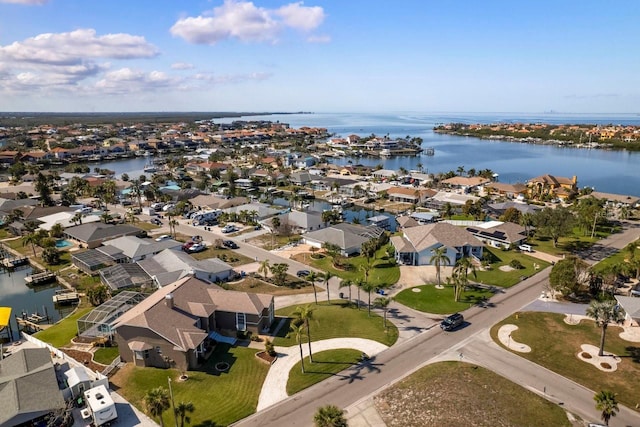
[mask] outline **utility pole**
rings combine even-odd
[[[175,427],[178,427],[177,413],[176,415],[174,400],[172,390],[172,385],[171,377],[168,377],[168,383],[170,395],[172,411],[173,413],[175,423]]]

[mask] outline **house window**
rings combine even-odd
[[[147,359],[149,358],[149,350],[144,350],[144,358]]]
[[[162,351],[159,345],[158,347],[157,345],[156,350],[157,354],[162,355]]]
[[[236,313],[236,329],[239,331],[246,331],[246,317],[245,313]]]
[[[135,355],[135,359],[140,360],[144,359],[143,358],[143,352],[141,351],[134,351]]]

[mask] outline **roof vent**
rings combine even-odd
[[[173,297],[172,293],[167,293],[169,294],[165,295],[165,303],[169,308],[173,308],[174,304],[173,303]]]

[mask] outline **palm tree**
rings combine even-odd
[[[383,318],[385,330],[387,327],[387,317],[388,307],[390,303],[392,300],[392,298],[383,297],[379,297],[374,300],[374,306],[383,310],[384,317]]]
[[[50,233],[51,237],[58,238],[62,237],[64,234],[64,227],[59,223],[55,223],[51,228]]]
[[[258,269],[258,273],[263,274],[266,280],[267,277],[268,279],[268,275],[270,271],[270,266],[269,261],[270,260],[266,259],[262,261],[261,261]]]
[[[308,341],[309,355],[311,363],[313,363],[313,360],[311,348],[310,325],[310,321],[313,320],[313,309],[310,304],[303,306],[298,306],[293,313],[296,318],[300,320],[305,327]]]
[[[327,301],[329,305],[330,303],[330,294],[329,283],[330,279],[334,277],[334,275],[329,271],[327,271],[323,276],[327,294]]]
[[[107,224],[111,219],[111,214],[110,216],[109,212],[105,211],[100,216],[101,219],[103,223]]]
[[[593,397],[596,403],[596,409],[601,411],[601,417],[607,427],[609,424],[609,420],[616,415],[619,410],[617,399],[617,393],[612,392],[607,390],[602,390]]]
[[[431,250],[432,256],[429,261],[429,263],[435,265],[436,269],[437,283],[440,287],[441,283],[441,266],[444,262],[446,265],[450,265],[451,261],[447,254],[447,249],[444,245],[439,247]]]
[[[175,411],[176,415],[180,417],[180,427],[184,427],[185,422],[190,425],[191,419],[187,414],[195,412],[195,407],[192,402],[180,402],[175,406]]]
[[[314,294],[315,303],[316,305],[318,304],[317,295],[317,291],[315,286],[315,282],[317,279],[317,274],[314,272],[310,272],[308,276],[307,274],[306,280],[312,285]]]
[[[351,287],[353,284],[354,283],[350,280],[348,279],[344,279],[340,281],[339,287],[340,289],[344,287],[347,287],[349,292],[348,301],[349,299],[349,304],[351,304]]]
[[[23,246],[31,245],[33,252],[34,259],[36,256],[36,252],[35,247],[40,241],[40,233],[34,231],[29,233],[22,238],[22,242]]]
[[[599,351],[599,356],[603,356],[604,352],[605,339],[607,327],[610,322],[619,323],[624,322],[625,314],[623,310],[617,306],[617,301],[613,300],[600,301],[594,300],[590,304],[586,311],[586,315],[594,320],[597,326],[601,327],[601,337]]]
[[[302,373],[305,373],[303,354],[302,347],[302,337],[304,333],[304,325],[303,323],[296,325],[296,324],[292,322],[290,326],[290,331],[293,332],[299,347],[301,362],[302,369]]]
[[[146,408],[153,417],[157,417],[159,419],[161,426],[165,427],[162,417],[162,413],[170,407],[170,399],[168,390],[162,387],[158,387],[151,390],[145,395],[143,400]]]
[[[376,287],[375,285],[369,282],[363,282],[362,285],[362,289],[366,292],[368,293],[368,315],[370,318],[371,310],[371,293]]]
[[[318,409],[314,416],[314,423],[316,427],[347,427],[347,421],[344,416],[344,411],[338,407],[334,405],[326,405]]]
[[[462,289],[466,288],[469,282],[468,277],[468,272],[470,268],[475,278],[476,276],[477,278],[475,266],[472,261],[470,257],[464,256],[457,261],[454,270],[454,281],[455,287],[454,298],[456,302],[458,302]]]
[[[79,223],[81,226],[82,224],[82,213],[78,212],[71,218],[71,222],[72,222],[77,225]]]

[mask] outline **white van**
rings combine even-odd
[[[523,244],[518,246],[519,250],[527,252],[533,252],[533,250],[531,246],[527,244]]]

